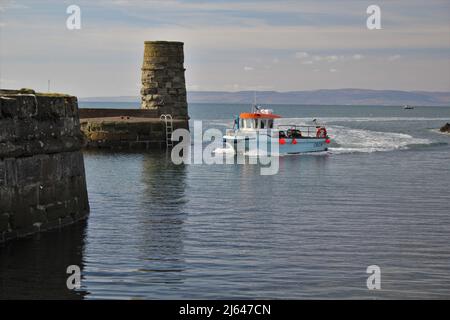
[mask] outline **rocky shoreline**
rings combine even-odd
[[[446,123],[443,127],[440,128],[440,132],[445,133],[450,133],[450,123]]]

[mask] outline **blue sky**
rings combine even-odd
[[[31,87],[41,91],[47,91],[47,80],[51,79],[52,91],[66,92],[80,96],[114,96],[139,94],[143,44],[144,40],[175,40],[185,42],[185,62],[188,90],[213,90],[226,91],[249,90],[275,90],[282,91],[336,88],[353,88],[450,91],[450,0],[391,0],[387,1],[341,0],[297,1],[189,1],[169,0],[154,1],[134,0],[60,1],[16,0],[0,0],[0,72],[1,86],[9,88]],[[69,31],[66,27],[66,8],[72,4],[80,5],[82,30]],[[367,30],[366,25],[366,8],[372,4],[380,5],[382,30]]]

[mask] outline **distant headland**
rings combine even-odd
[[[279,92],[277,91],[257,91],[257,99],[258,103],[269,104],[288,104],[311,105],[372,105],[401,106],[405,105],[422,106],[450,106],[450,92],[405,91],[393,90],[346,89],[322,89],[324,90]],[[254,102],[254,91],[239,91],[235,92],[217,91],[187,91],[187,98],[189,103],[243,103],[245,104]],[[93,97],[81,98],[80,101],[99,102],[137,102],[141,99],[137,96],[122,96],[118,97]]]

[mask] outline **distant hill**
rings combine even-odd
[[[280,92],[274,91],[257,91],[257,102],[263,104],[282,104],[315,105],[385,105],[446,106],[450,106],[450,92],[403,91],[393,90],[344,89],[328,89],[324,90]],[[188,103],[252,103],[254,99],[254,91],[225,92],[223,91],[188,91]],[[123,97],[101,97],[81,98],[80,101],[99,102],[134,102],[139,101],[139,97],[121,96]]]

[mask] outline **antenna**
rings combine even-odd
[[[252,108],[252,111],[253,113],[256,108],[257,110],[256,97],[256,90],[254,90],[254,96]]]

